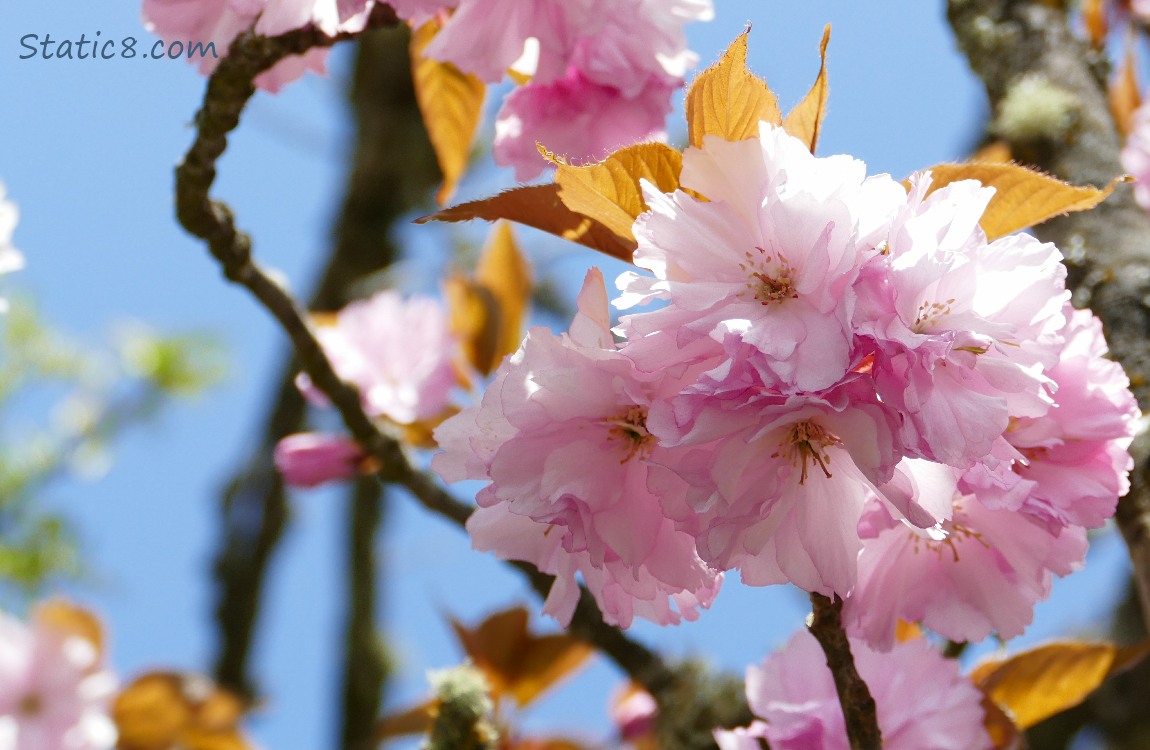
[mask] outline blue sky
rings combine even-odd
[[[222,385],[121,441],[113,470],[97,483],[67,483],[52,493],[80,527],[94,576],[78,595],[102,612],[111,628],[114,664],[125,677],[149,668],[207,669],[212,647],[209,570],[219,486],[253,441],[265,383],[278,366],[285,342],[268,317],[240,290],[227,286],[201,247],[184,235],[172,218],[172,169],[188,143],[205,81],[185,62],[162,60],[21,60],[20,38],[27,34],[152,41],[140,24],[137,2],[4,0],[0,7],[0,176],[22,213],[15,240],[27,257],[28,267],[6,283],[36,296],[46,317],[74,335],[100,341],[124,320],[138,319],[166,332],[210,332],[228,348],[231,374]],[[718,0],[716,21],[688,29],[692,44],[706,65],[751,21],[750,65],[771,83],[785,106],[800,100],[818,71],[818,43],[825,23],[834,24],[829,53],[831,99],[820,154],[848,152],[899,178],[925,165],[962,158],[982,117],[983,97],[946,30],[942,2],[884,2],[881,15],[844,1]],[[348,130],[342,95],[347,49],[334,56],[330,78],[306,78],[277,95],[257,94],[223,160],[216,192],[235,208],[240,225],[253,234],[257,254],[302,290],[324,254],[342,187]],[[319,490],[295,496],[292,523],[273,571],[256,654],[256,670],[270,701],[251,724],[264,748],[318,749],[332,746],[341,605],[342,497]],[[424,671],[458,661],[443,613],[473,621],[492,609],[536,600],[494,560],[470,551],[462,533],[397,496],[380,549],[385,567],[383,614],[403,671],[396,699],[415,699],[424,692]],[[806,601],[793,591],[743,588],[731,579],[715,607],[697,623],[668,629],[639,625],[635,635],[676,655],[701,655],[735,671],[761,658],[803,623]],[[1104,538],[1085,572],[1066,581],[1040,611],[1030,639],[1089,625],[1088,614],[1107,610],[1124,565],[1120,541]],[[530,723],[600,732],[606,727],[605,702],[619,675],[601,661],[558,697],[532,713]],[[538,273],[573,291],[587,265],[600,261],[588,252],[521,233],[536,255]],[[459,200],[489,194],[512,183],[511,172],[485,165],[460,188]],[[412,227],[400,235],[428,254],[441,256],[457,229]],[[434,292],[434,279],[412,274],[412,290]],[[673,136],[684,131],[678,109],[668,125]]]

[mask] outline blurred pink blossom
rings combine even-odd
[[[946,659],[923,637],[898,644],[887,653],[874,651],[861,640],[851,639],[850,647],[857,669],[873,696],[884,749],[891,750],[983,750],[993,746],[983,725],[982,693],[960,674],[957,660]],[[761,666],[746,669],[746,693],[752,712],[761,719],[747,728],[730,731],[716,729],[715,736],[721,750],[759,750],[758,738],[766,739],[772,750],[846,750],[849,746],[842,709],[822,648],[811,634],[802,631],[793,636],[783,649],[767,658]]]
[[[146,28],[168,42],[179,42],[189,47],[192,42],[214,45],[215,55],[207,54],[194,58],[201,73],[209,74],[226,54],[231,43],[241,33],[250,31],[269,36],[281,34],[312,23],[327,33],[359,30],[375,0],[143,0],[143,19]],[[324,73],[327,50],[317,48],[300,55],[290,56],[256,78],[258,87],[274,92],[309,71]]]
[[[288,485],[309,488],[330,482],[348,479],[358,475],[360,466],[366,457],[357,443],[343,436],[318,433],[301,433],[288,436],[279,441],[275,449],[274,460],[276,467]]]
[[[714,16],[710,0],[460,0],[455,13],[425,51],[425,56],[449,62],[487,82],[499,82],[510,68],[532,79],[507,97],[497,119],[496,163],[515,167],[517,180],[527,180],[540,174],[547,164],[537,152],[535,143],[577,162],[603,157],[612,149],[641,140],[662,137],[673,91],[681,86],[687,71],[697,63],[697,56],[688,50],[683,27],[687,22],[707,20]]]
[[[116,744],[116,730],[108,715],[108,704],[116,687],[115,677],[102,666],[96,644],[71,633],[64,632],[43,619],[35,617],[27,624],[0,612],[0,746],[6,750],[104,750]]]
[[[1145,210],[1150,210],[1150,102],[1146,102],[1134,112],[1130,132],[1120,155],[1123,168],[1135,179],[1133,189],[1136,200]],[[1133,11],[1150,20],[1150,0],[1136,0]]]
[[[548,164],[538,151],[537,143],[574,163],[602,160],[613,150],[643,140],[662,140],[665,118],[670,109],[670,88],[663,86],[649,86],[633,98],[626,98],[616,88],[592,82],[573,66],[567,76],[545,84],[531,84],[517,89],[507,96],[497,116],[494,152],[497,163],[515,166],[517,180],[524,181],[535,177]]]
[[[452,389],[458,384],[453,361],[456,343],[449,331],[446,313],[438,301],[428,297],[414,297],[405,300],[397,291],[383,291],[368,299],[351,303],[337,314],[334,324],[318,326],[317,336],[338,376],[358,387],[365,410],[372,416],[385,417],[397,423],[406,424],[439,416],[448,404]],[[322,395],[312,387],[306,376],[301,376],[300,385],[312,397],[324,403]]]
[[[186,45],[195,41],[205,45],[212,44],[216,54],[207,53],[188,60],[197,63],[201,74],[208,75],[227,54],[232,42],[243,32],[253,30],[257,20],[270,0],[144,0],[144,27],[168,43],[180,43]],[[260,88],[274,93],[309,70],[323,73],[328,54],[327,49],[312,49],[303,55],[293,55],[277,63],[275,67],[263,72],[254,81]],[[280,25],[289,17],[296,17],[301,6],[315,7],[315,0],[309,0],[305,3],[294,0],[290,3],[278,2],[270,21],[276,31],[264,29],[260,33],[280,33],[291,30]]]

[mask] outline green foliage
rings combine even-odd
[[[77,577],[83,572],[77,540],[65,517],[47,507],[54,483],[71,476],[94,478],[104,473],[111,463],[111,445],[125,430],[153,417],[171,398],[193,396],[219,381],[224,371],[220,349],[204,336],[161,336],[134,325],[120,332],[113,345],[92,345],[65,335],[43,320],[29,299],[17,299],[0,319],[0,592],[35,596],[51,579]]]

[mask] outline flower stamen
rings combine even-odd
[[[827,479],[833,478],[828,466],[832,457],[826,449],[830,446],[842,444],[839,439],[814,422],[804,421],[791,426],[778,451],[772,454],[772,458],[781,457],[791,462],[792,465],[800,468],[800,485],[804,485],[809,473],[810,462],[816,463]]]
[[[797,299],[798,295],[792,283],[793,268],[781,254],[770,255],[763,247],[756,247],[757,255],[749,251],[744,254],[746,261],[739,264],[740,269],[749,274],[747,286],[748,292],[764,306],[788,299]],[[768,269],[768,264],[774,263],[776,267]]]
[[[953,297],[943,302],[924,302],[920,304],[914,324],[913,328],[916,333],[924,333],[924,329],[932,326],[936,324],[940,318],[950,314],[952,311],[952,306],[956,301]]]
[[[637,455],[644,458],[649,456],[655,442],[655,437],[648,432],[646,428],[647,409],[643,406],[635,405],[628,408],[619,416],[605,420],[606,424],[611,425],[607,435],[609,440],[620,440],[626,448],[626,454],[620,463],[625,463]]]

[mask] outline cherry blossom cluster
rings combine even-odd
[[[58,626],[49,618],[34,616],[29,624],[0,612],[0,746],[9,750],[108,750],[116,744],[117,732],[108,714],[108,706],[117,686],[116,678],[103,667],[97,644]]]
[[[661,137],[674,90],[682,85],[686,72],[697,63],[697,56],[688,49],[683,27],[688,22],[713,18],[712,0],[391,0],[397,15],[417,27],[437,17],[443,26],[424,53],[428,57],[450,63],[490,84],[501,81],[509,72],[529,82],[508,94],[497,117],[494,152],[497,163],[515,167],[517,179],[525,180],[541,174],[547,163],[536,150],[536,140],[575,160],[603,156],[613,148],[649,137]],[[143,0],[145,25],[165,40],[213,42],[221,58],[234,37],[249,30],[271,36],[312,24],[328,33],[361,30],[377,0]],[[256,79],[259,86],[274,92],[308,70],[323,72],[326,50],[314,50],[288,58]],[[200,71],[208,73],[219,61],[207,56],[200,60]]]
[[[715,598],[724,572],[737,569],[747,585],[788,584],[845,600],[844,618],[852,632],[881,650],[892,647],[896,620],[917,621],[956,641],[1019,635],[1053,581],[1082,565],[1088,528],[1103,525],[1126,488],[1137,409],[1121,367],[1108,360],[1098,319],[1070,306],[1059,249],[1023,234],[989,240],[978,223],[994,191],[970,180],[932,190],[930,173],[915,174],[905,187],[848,156],[814,157],[802,142],[765,123],[758,138],[732,143],[710,135],[683,154],[682,189],[667,195],[644,183],[647,210],[634,223],[636,269],[619,276],[617,307],[629,311],[612,332],[602,276],[589,273],[568,333],[535,329],[498,371],[480,403],[440,425],[434,467],[446,481],[485,480],[469,527],[475,547],[529,562],[558,577],[544,609],[565,624],[573,612],[582,578],[610,622],[627,627],[636,614],[663,624],[693,618]]]

